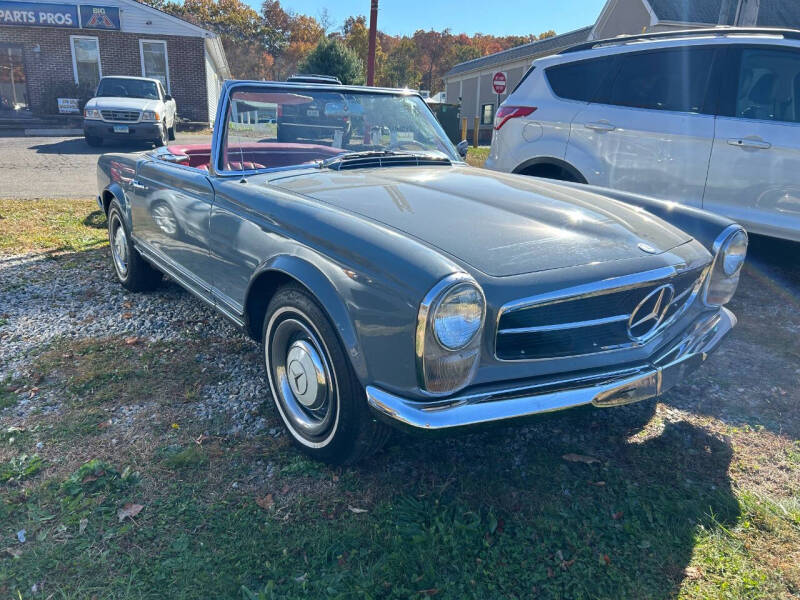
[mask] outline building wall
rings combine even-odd
[[[593,39],[603,39],[623,35],[641,33],[653,23],[655,19],[642,0],[610,0],[599,16],[593,32]]]
[[[14,43],[23,45],[23,52],[29,98],[33,112],[43,112],[54,87],[58,84],[74,83],[70,35],[77,35],[98,37],[102,75],[119,75],[142,76],[142,68],[139,46],[139,39],[167,40],[170,93],[176,100],[179,117],[195,121],[208,122],[208,96],[206,83],[204,38],[196,37],[125,33],[120,31],[110,31],[40,27],[0,26],[0,43]],[[33,51],[37,45],[40,51]]]

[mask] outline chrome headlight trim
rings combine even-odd
[[[709,308],[718,308],[729,302],[734,293],[737,286],[739,277],[744,263],[744,259],[735,271],[730,274],[726,273],[724,269],[724,253],[730,243],[739,235],[744,235],[746,245],[749,241],[749,237],[745,229],[741,225],[733,224],[725,228],[715,240],[712,247],[713,255],[713,259],[711,264],[708,269],[708,274],[705,281],[702,293],[702,300],[704,305]],[[729,297],[726,301],[719,303],[709,302],[709,292],[714,282],[720,279],[728,280],[733,286],[733,291],[730,292]]]
[[[100,110],[95,108],[84,108],[84,119],[93,120],[101,120],[102,116]]]
[[[418,385],[422,391],[431,396],[438,396],[450,394],[463,388],[469,383],[471,376],[462,381],[459,385],[447,390],[437,391],[431,391],[426,375],[426,341],[434,344],[444,353],[456,354],[466,348],[475,348],[478,352],[475,360],[479,355],[479,349],[486,320],[486,302],[484,293],[480,285],[466,272],[456,272],[445,277],[438,282],[430,289],[421,302],[418,312],[415,340],[415,349]],[[433,317],[439,304],[453,288],[466,283],[473,286],[480,295],[482,303],[482,312],[480,324],[476,332],[469,341],[460,348],[451,349],[441,344],[434,332]]]

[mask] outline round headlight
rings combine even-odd
[[[436,308],[433,317],[434,332],[437,340],[444,347],[450,350],[457,350],[462,348],[470,342],[481,328],[484,311],[484,300],[481,291],[470,283],[462,283],[452,287],[443,297]]]
[[[747,235],[743,230],[739,230],[726,241],[720,251],[720,257],[722,260],[723,271],[726,275],[731,276],[738,272],[745,260],[748,243],[748,239]]]

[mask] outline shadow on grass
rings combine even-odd
[[[429,539],[430,546],[404,538],[381,548],[404,573],[425,573],[425,586],[444,587],[445,597],[482,597],[469,587],[470,578],[478,579],[487,594],[492,584],[516,590],[512,597],[612,598],[674,598],[692,556],[698,531],[735,523],[739,510],[727,473],[732,451],[728,443],[686,422],[668,424],[660,434],[644,439],[626,438],[631,420],[640,422],[649,412],[647,405],[607,411],[580,411],[548,418],[526,428],[502,428],[474,436],[442,440],[397,439],[386,455],[377,458],[359,475],[395,503],[398,497],[422,498],[426,509],[416,517],[416,525],[424,532],[440,513],[471,512],[481,517],[483,527],[465,537],[451,532],[459,541]],[[589,464],[570,462],[561,457],[575,453],[598,460]],[[381,525],[388,540],[397,521],[390,517]],[[491,523],[499,519],[503,522],[502,532],[491,531]],[[391,572],[381,568],[380,577],[391,579]]]

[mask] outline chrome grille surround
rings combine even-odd
[[[691,306],[702,289],[710,265],[705,263],[700,265],[667,267],[564,289],[510,302],[502,306],[498,312],[494,356],[499,361],[531,361],[575,357],[630,349],[644,345],[676,320]],[[658,289],[669,288],[671,296],[656,325],[644,335],[634,336],[631,331],[632,316]]]
[[[103,118],[103,120],[111,122],[123,122],[127,123],[140,121],[141,111],[108,109],[104,109],[100,111]]]

